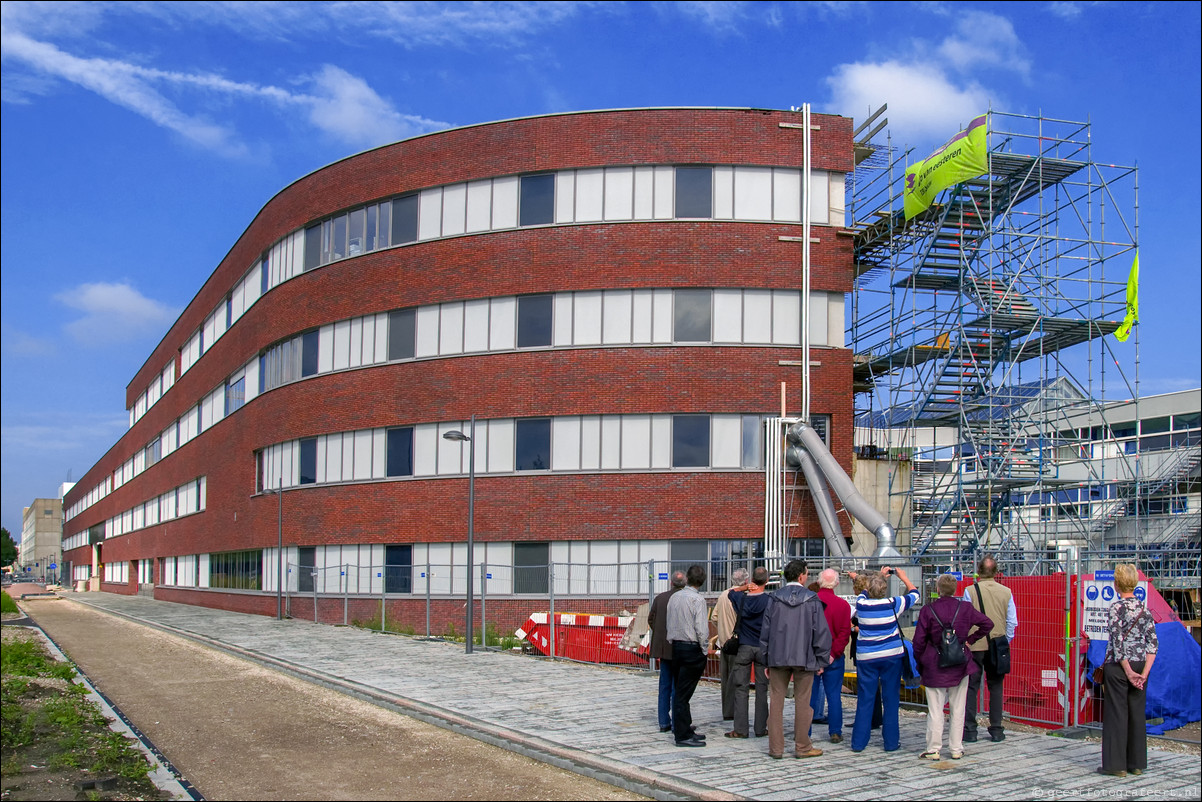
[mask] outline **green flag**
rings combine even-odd
[[[925,159],[907,168],[903,193],[904,210],[906,221],[928,208],[939,192],[946,188],[983,174],[988,170],[988,140],[987,115],[981,115],[974,119],[965,130],[955,136]]]
[[[1120,342],[1124,342],[1128,339],[1133,325],[1139,321],[1138,306],[1138,278],[1139,272],[1138,251],[1136,251],[1133,264],[1129,274],[1126,295],[1126,314],[1123,321],[1115,332],[1115,336]]]

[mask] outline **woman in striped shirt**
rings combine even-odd
[[[873,701],[879,685],[884,715],[882,730],[885,751],[896,751],[900,746],[899,708],[902,661],[906,658],[896,617],[918,603],[920,594],[903,570],[884,566],[880,572],[869,575],[867,589],[856,599],[855,614],[859,629],[856,650],[857,692],[857,707],[851,744],[853,752],[862,752],[870,738]],[[890,575],[896,575],[906,587],[906,594],[899,596],[888,596]],[[849,571],[849,575],[855,582],[856,574]]]

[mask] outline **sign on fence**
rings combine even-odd
[[[1082,580],[1083,604],[1083,631],[1092,641],[1108,641],[1108,610],[1118,597],[1113,584],[1113,570],[1099,570],[1094,573],[1094,580]],[[1147,599],[1147,581],[1140,581],[1133,594],[1142,602]]]

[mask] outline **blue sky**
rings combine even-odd
[[[926,153],[986,108],[1091,122],[1095,160],[1139,166],[1141,289],[1140,365],[1141,395],[1195,387],[1202,383],[1198,229],[1199,3],[975,3],[289,3],[5,3],[2,7],[2,200],[0,348],[3,364],[0,520],[19,536],[22,507],[84,473],[128,427],[124,387],[262,205],[287,184],[333,161],[387,142],[453,126],[560,111],[649,106],[787,107],[809,102],[815,110],[860,118],[887,101],[892,140]]]

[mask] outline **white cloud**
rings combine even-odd
[[[80,344],[96,347],[129,341],[161,332],[176,319],[180,310],[146,297],[127,283],[87,283],[55,295],[56,300],[83,313],[82,317],[67,324],[64,330]]]
[[[963,72],[979,67],[999,67],[1012,70],[1025,76],[1028,72],[1030,65],[1025,53],[1026,50],[1009,20],[994,14],[969,10],[960,17],[955,34],[945,38],[938,48],[938,53],[948,65]]]
[[[305,103],[310,106],[309,119],[319,129],[346,143],[362,147],[370,147],[447,127],[449,124],[400,113],[387,101],[382,98],[362,79],[332,65],[326,65],[313,78],[315,92],[312,96],[294,98],[295,102]]]
[[[1083,12],[1081,7],[1082,3],[1072,2],[1053,2],[1048,5],[1048,10],[1054,15],[1067,20],[1075,20],[1080,17]]]
[[[42,357],[54,355],[57,350],[53,341],[16,331],[5,331],[3,339],[3,351],[6,356],[17,357]]]
[[[973,81],[965,86],[957,86],[940,70],[932,66],[889,61],[881,63],[857,63],[840,65],[826,81],[831,91],[830,110],[836,113],[861,118],[887,101],[888,107],[886,114],[895,137],[899,135],[910,138],[909,144],[942,142],[989,107],[990,97],[988,90]]]

